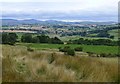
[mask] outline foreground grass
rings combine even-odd
[[[86,45],[72,44],[66,44],[68,45],[60,44],[43,44],[29,43],[31,44],[25,43],[21,43],[17,45],[29,46],[36,49],[58,49],[59,47],[70,46],[71,48],[75,48],[80,46],[83,47],[83,51],[86,52],[93,52],[99,54],[103,53],[107,53],[108,54],[109,53],[114,54],[118,54],[118,46],[112,46],[98,45]]]
[[[3,73],[3,82],[21,82],[19,81],[28,82],[116,82],[118,79],[118,58],[102,58],[82,57],[81,55],[73,57],[71,56],[67,56],[63,54],[58,53],[54,51],[49,52],[51,51],[36,50],[33,52],[28,52],[26,47],[20,46],[15,46],[3,45],[3,49],[2,47],[3,53]]]

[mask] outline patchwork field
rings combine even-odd
[[[114,82],[118,81],[118,58],[106,58],[98,57],[100,58],[94,57],[87,57],[81,55],[83,54],[78,54],[75,56],[74,57],[65,55],[62,53],[58,53],[58,51],[45,50],[39,49],[40,50],[35,50],[32,52],[27,51],[27,47],[23,46],[18,46],[20,45],[15,46],[3,45],[2,48],[2,55],[3,53],[2,60],[3,65],[2,69],[3,77],[3,82],[45,82]],[[45,44],[43,45],[33,45],[33,44],[31,45],[35,48],[39,48],[37,46],[42,47],[40,48],[47,46],[45,47],[49,46]],[[50,48],[56,48],[55,45]]]

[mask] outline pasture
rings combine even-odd
[[[79,46],[83,47],[83,52],[91,52],[99,54],[103,53],[110,54],[108,53],[114,54],[118,54],[118,46],[112,46],[98,45],[86,45],[72,44],[65,44],[67,45],[63,44],[46,44],[38,43],[40,44],[32,43],[19,43],[16,45],[28,46],[35,49],[58,49],[59,47],[70,46],[72,48],[79,47]]]

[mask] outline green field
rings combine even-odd
[[[83,51],[86,52],[93,52],[98,54],[102,53],[106,53],[109,54],[107,53],[116,54],[118,53],[118,46],[111,46],[97,45],[86,45],[72,44],[66,44],[68,45],[60,44],[40,44],[28,43],[30,44],[26,43],[21,43],[17,45],[29,46],[35,49],[58,49],[59,47],[70,46],[72,48],[78,47],[81,46],[83,47]]]

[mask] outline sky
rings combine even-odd
[[[72,21],[113,21],[117,22],[118,20],[118,4],[119,0],[65,0],[30,0],[3,0],[1,1],[0,1],[2,16],[3,19],[29,19],[46,20],[55,20]]]

